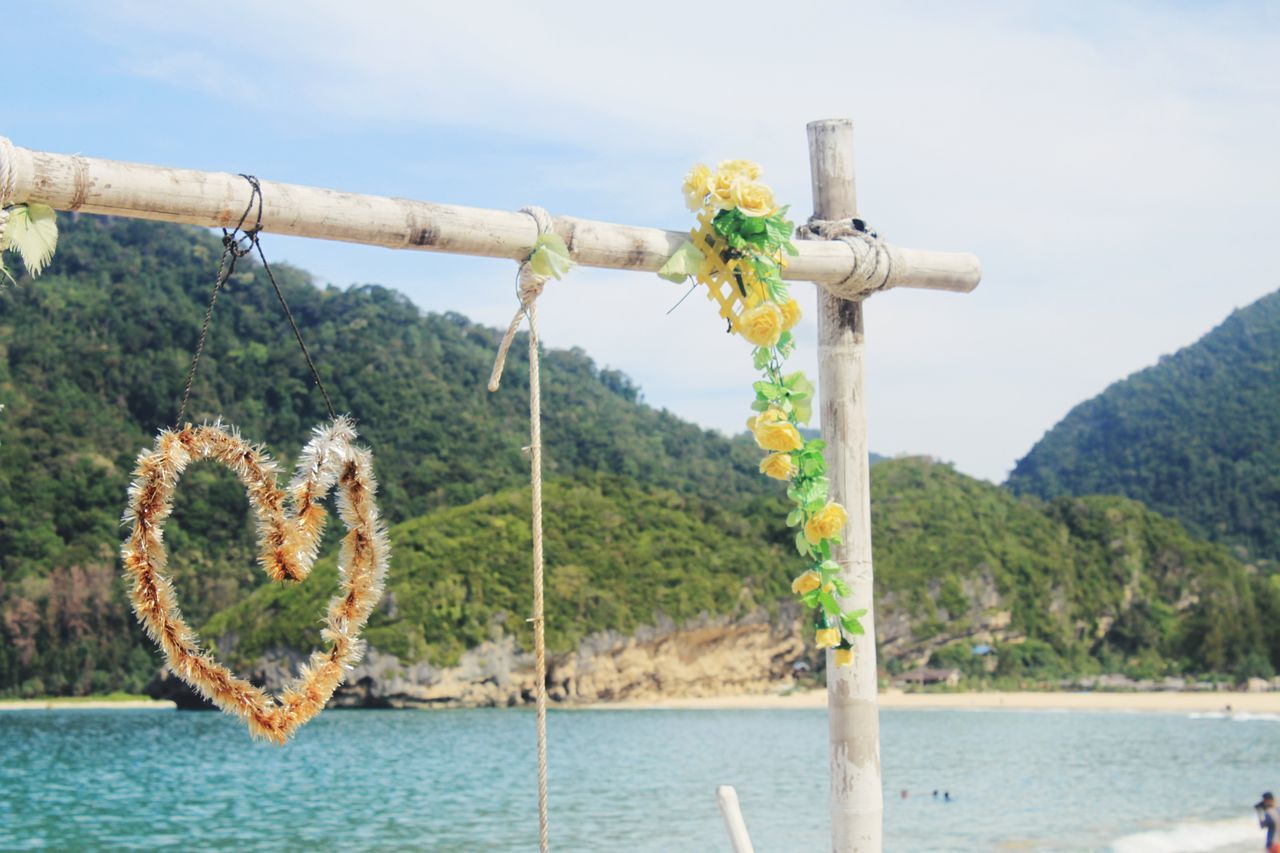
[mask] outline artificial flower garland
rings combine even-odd
[[[363,652],[359,634],[381,595],[390,547],[375,501],[376,488],[370,451],[355,445],[356,433],[349,418],[341,417],[317,429],[301,454],[295,476],[285,490],[277,486],[278,465],[264,452],[219,423],[161,431],[153,448],[140,453],[124,520],[133,526],[121,550],[133,607],[148,634],[161,647],[175,673],[225,712],[240,717],[254,735],[284,744],[297,728],[319,712]],[[328,605],[321,635],[329,647],[314,654],[277,698],[230,671],[199,646],[199,640],[180,612],[172,584],[165,572],[168,560],[163,540],[163,523],[172,511],[173,492],[186,466],[203,458],[219,462],[234,471],[248,490],[249,504],[257,520],[260,564],[272,580],[305,580],[315,558],[327,515],[321,502],[334,485],[338,486],[338,511],[348,531],[342,542],[338,565],[339,591]]]
[[[758,180],[762,171],[757,164],[743,160],[727,160],[714,171],[702,164],[695,165],[684,179],[683,190],[687,206],[699,215],[700,227],[659,272],[667,280],[683,281],[690,277],[710,288],[709,296],[719,302],[731,329],[753,345],[753,364],[764,376],[754,383],[755,399],[747,426],[759,447],[767,453],[758,468],[763,475],[788,483],[787,495],[795,505],[786,518],[787,526],[796,528],[796,549],[811,565],[792,581],[792,590],[803,604],[815,611],[815,641],[818,648],[833,648],[836,665],[850,665],[853,653],[850,637],[865,633],[860,620],[866,610],[844,611],[837,597],[851,594],[831,553],[848,518],[844,507],[830,499],[822,439],[805,439],[797,428],[810,419],[814,387],[801,371],[783,373],[783,365],[796,346],[792,330],[801,317],[800,308],[780,276],[787,257],[796,255],[793,224],[786,219],[787,207],[778,208],[770,188]]]

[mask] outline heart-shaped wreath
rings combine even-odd
[[[359,633],[380,597],[390,546],[375,503],[376,488],[370,451],[354,444],[357,435],[349,418],[341,417],[314,430],[312,439],[302,451],[293,481],[283,490],[277,485],[278,466],[265,452],[220,423],[161,431],[153,448],[139,455],[124,521],[133,525],[123,547],[123,564],[131,582],[132,605],[147,632],[163,650],[171,666],[182,679],[223,710],[242,719],[254,735],[284,744],[298,727],[321,710],[363,651]],[[309,574],[325,523],[324,496],[337,483],[339,514],[347,529],[339,557],[339,594],[329,602],[322,634],[328,648],[315,652],[278,698],[232,673],[199,645],[199,639],[180,613],[171,580],[164,574],[168,560],[163,541],[163,523],[172,511],[172,495],[187,464],[205,459],[219,462],[234,471],[245,486],[257,524],[260,564],[272,580],[301,581]]]

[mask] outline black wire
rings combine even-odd
[[[312,377],[323,397],[328,412],[331,419],[336,419],[337,416],[329,395],[321,378],[310,353],[303,339],[296,321],[263,253],[256,231],[252,236],[252,242],[254,246],[292,329],[298,344],[310,370]]]
[[[257,221],[260,227],[261,217],[260,191],[256,186],[251,197],[235,228],[230,231],[223,229],[223,250],[220,258],[218,271],[206,310],[197,344],[189,370],[174,426],[181,427],[199,365],[206,342],[213,312],[220,291],[234,271],[236,263],[245,253],[238,246],[236,235],[240,232],[253,207],[256,198],[259,205]]]
[[[334,407],[283,293],[276,280],[262,249],[259,236],[262,229],[263,199],[260,183],[254,175],[240,174],[252,186],[250,199],[236,226],[230,230],[223,228],[223,249],[215,282],[207,308],[178,413],[176,425],[181,426],[206,341],[214,308],[219,292],[233,273],[238,260],[255,249],[287,318],[314,380],[323,397],[329,416],[336,419]],[[244,231],[244,225],[256,203],[255,223],[252,228]]]

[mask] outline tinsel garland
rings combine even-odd
[[[121,551],[134,609],[149,636],[160,646],[176,674],[223,710],[244,720],[253,735],[284,744],[297,728],[320,711],[364,650],[358,635],[380,597],[389,556],[389,541],[375,502],[376,487],[370,451],[354,444],[357,436],[350,419],[340,417],[316,429],[300,457],[296,473],[286,489],[277,486],[278,466],[261,448],[245,442],[235,430],[218,423],[161,431],[153,448],[139,454],[124,522],[133,525]],[[165,573],[168,559],[163,540],[163,523],[172,511],[173,493],[184,470],[192,461],[213,460],[230,468],[245,485],[257,525],[260,564],[272,580],[301,581],[310,573],[327,517],[321,502],[336,483],[338,512],[347,530],[338,559],[339,593],[328,604],[322,636],[328,647],[314,653],[277,698],[232,673],[199,645],[199,639],[180,613],[172,583]]]

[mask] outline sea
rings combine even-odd
[[[534,715],[526,709],[505,710],[327,711],[309,724],[285,748],[253,741],[236,721],[218,713],[141,710],[35,710],[0,713],[0,850],[140,849],[525,851],[537,849]],[[1264,789],[1280,788],[1280,717],[1273,715],[885,709],[881,715],[887,851],[1218,851],[1263,849],[1251,807]],[[818,710],[552,710],[549,716],[551,848],[564,851],[730,851],[714,794],[718,784],[734,785],[757,853],[828,850],[826,714]]]

